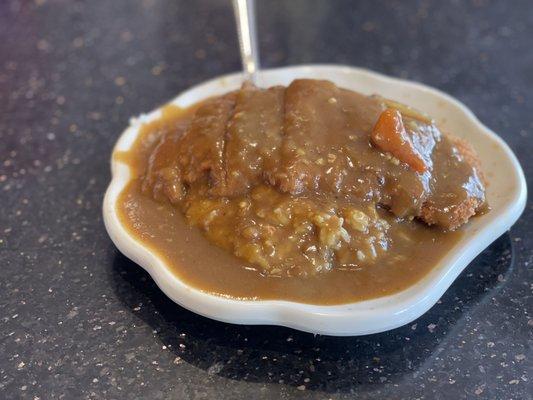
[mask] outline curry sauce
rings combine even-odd
[[[297,80],[288,87],[261,89],[245,84],[241,90],[208,100],[185,110],[172,106],[165,107],[160,119],[144,126],[129,152],[115,153],[115,159],[129,165],[132,179],[120,195],[117,208],[121,221],[138,241],[160,256],[178,277],[188,284],[207,292],[238,299],[281,299],[317,304],[337,304],[378,297],[402,290],[417,282],[433,268],[461,236],[460,226],[485,205],[484,188],[478,165],[467,145],[441,133],[433,120],[419,112],[376,96],[366,96],[339,88],[327,81]]]

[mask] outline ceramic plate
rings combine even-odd
[[[260,71],[258,86],[287,85],[296,78],[328,79],[342,87],[368,94],[376,93],[412,106],[433,116],[442,128],[468,140],[478,152],[489,183],[487,196],[493,211],[485,215],[472,219],[465,228],[466,234],[432,271],[416,284],[394,295],[348,304],[329,306],[319,306],[286,301],[240,301],[208,294],[189,286],[172,273],[165,263],[128,233],[119,220],[116,210],[117,197],[130,179],[129,168],[119,161],[111,160],[112,179],[105,196],[103,207],[105,225],[109,235],[120,251],[147,271],[166,295],[180,305],[194,312],[213,319],[231,323],[280,325],[314,333],[343,336],[377,333],[401,326],[417,318],[434,305],[457,277],[480,252],[512,226],[524,209],[526,198],[526,185],[523,172],[515,156],[502,139],[484,125],[461,103],[442,92],[420,84],[388,77],[368,70],[344,66],[308,65]],[[185,107],[211,96],[218,95],[238,88],[243,80],[241,74],[233,74],[214,79],[185,91],[171,102],[177,106]],[[114,151],[127,151],[138,136],[142,124],[159,118],[160,109],[131,120],[130,125],[119,138]]]

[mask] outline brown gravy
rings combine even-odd
[[[247,262],[211,242],[198,226],[191,226],[180,209],[163,198],[155,199],[142,188],[151,156],[160,139],[168,132],[186,129],[201,104],[187,110],[181,110],[172,106],[165,107],[160,120],[145,125],[130,151],[115,153],[115,160],[125,163],[129,166],[133,178],[121,194],[117,205],[119,217],[130,233],[143,245],[161,257],[177,276],[191,286],[206,292],[232,298],[265,300],[270,299],[288,300],[306,303],[327,305],[346,303],[388,295],[402,290],[414,284],[430,271],[455,243],[461,235],[461,231],[446,232],[438,228],[429,227],[415,220],[405,219],[398,223],[397,217],[388,211],[377,210],[379,220],[385,221],[389,226],[387,234],[395,250],[380,255],[379,261],[369,267],[356,265],[334,267],[324,273],[287,276],[272,274],[266,275],[256,264]],[[319,183],[327,186],[331,182]],[[236,182],[241,188],[243,182]]]

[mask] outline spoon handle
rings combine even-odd
[[[255,15],[255,9],[254,0],[232,0],[233,4],[237,26],[241,57],[245,79],[250,81],[256,85],[256,73],[259,69],[259,56],[257,42]]]

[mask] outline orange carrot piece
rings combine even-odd
[[[371,139],[374,145],[378,147],[382,150],[390,153],[399,160],[407,164],[416,171],[421,173],[427,171],[427,166],[420,155],[413,146],[404,126],[401,114],[398,110],[389,108],[381,113],[371,133]]]

